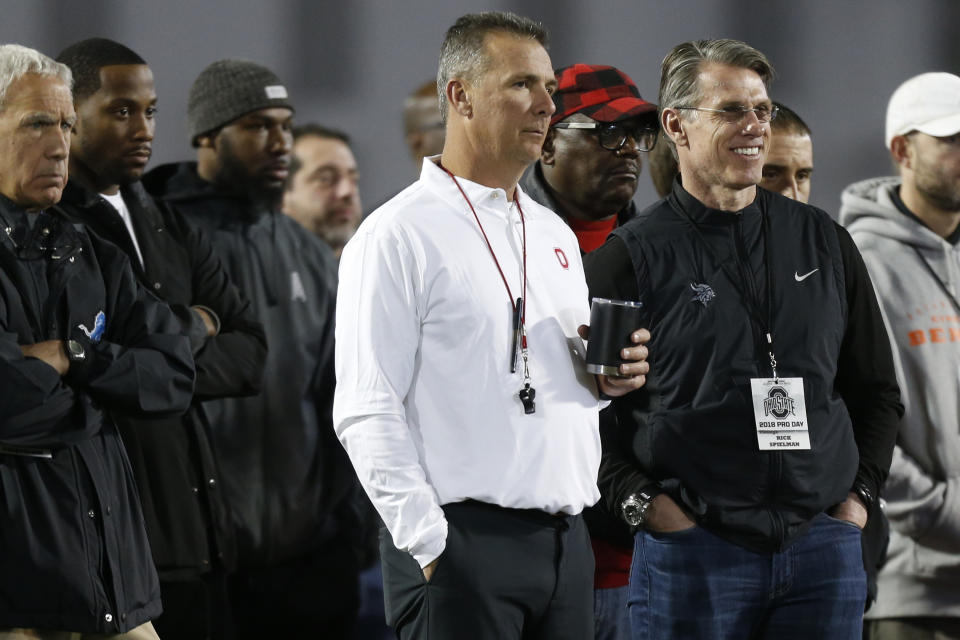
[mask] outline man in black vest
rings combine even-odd
[[[219,477],[208,434],[208,418],[201,401],[214,398],[255,394],[259,390],[266,353],[266,338],[250,304],[230,282],[207,237],[169,207],[153,200],[138,181],[150,157],[156,121],[156,97],[152,72],[142,58],[122,44],[97,37],[71,45],[57,57],[74,72],[74,102],[78,116],[70,162],[70,177],[62,204],[69,215],[126,251],[139,282],[167,302],[181,320],[183,334],[190,336],[199,374],[192,409],[182,417],[153,420],[116,416],[142,496],[153,556],[161,579],[164,613],[154,624],[161,635],[179,638],[224,637],[225,575],[233,563],[232,545],[219,488]]]
[[[776,111],[766,92],[774,71],[762,53],[737,40],[712,40],[680,44],[663,60],[660,95],[660,125],[676,153],[682,178],[669,196],[648,208],[584,261],[591,295],[642,301],[650,342],[650,372],[646,387],[614,402],[618,425],[602,427],[605,452],[598,481],[607,504],[638,530],[631,579],[631,626],[636,638],[860,638],[866,585],[859,536],[889,468],[901,407],[887,337],[867,271],[850,237],[821,210],[757,188]]]

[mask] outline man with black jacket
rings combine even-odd
[[[177,415],[187,409],[193,392],[194,368],[188,339],[179,333],[180,324],[169,308],[136,283],[126,256],[113,245],[69,222],[57,205],[66,181],[71,132],[76,119],[72,102],[70,69],[37,52],[17,45],[0,46],[0,280],[0,619],[0,638],[58,638],[103,633],[115,638],[158,638],[149,621],[161,612],[160,590],[150,553],[139,501],[124,446],[110,413],[152,417]]]
[[[866,585],[859,538],[889,468],[901,407],[887,337],[870,280],[852,240],[825,212],[757,188],[775,111],[765,89],[774,71],[762,53],[737,40],[713,40],[679,44],[663,61],[660,94],[660,124],[677,155],[682,178],[668,197],[648,208],[584,261],[591,295],[641,301],[650,334],[650,372],[646,387],[614,403],[618,425],[602,428],[604,451],[599,483],[607,505],[638,529],[631,579],[631,625],[636,638],[860,638]]]
[[[555,107],[538,161],[526,169],[519,184],[530,198],[557,213],[575,233],[581,252],[586,253],[602,245],[612,230],[632,220],[638,213],[633,200],[642,166],[641,155],[654,147],[659,133],[656,120],[656,106],[644,100],[628,75],[612,66],[575,64],[555,71],[557,87],[551,96]],[[627,593],[633,546],[632,534],[626,524],[595,504],[584,511],[595,559],[594,590],[595,640],[628,637]]]
[[[248,61],[224,60],[210,64],[192,84],[188,106],[188,120],[198,162],[162,166],[144,176],[144,185],[211,235],[215,250],[233,280],[252,301],[265,328],[269,345],[263,390],[258,397],[214,400],[205,404],[211,411],[213,440],[221,472],[221,489],[230,509],[238,550],[238,573],[230,579],[231,606],[240,638],[322,635],[329,638],[347,637],[359,606],[357,541],[368,539],[358,523],[354,500],[359,490],[356,477],[332,427],[334,306],[336,287],[335,263],[328,246],[279,210],[291,160],[293,107],[283,84],[272,71]]]
[[[222,397],[253,395],[259,391],[266,353],[266,338],[249,302],[229,280],[206,234],[163,203],[156,203],[138,181],[150,156],[155,127],[156,97],[151,70],[137,54],[121,44],[100,37],[75,43],[57,57],[74,72],[73,96],[77,116],[70,159],[70,177],[61,203],[68,215],[118,246],[128,255],[139,282],[167,302],[182,323],[182,332],[190,337],[197,369],[196,391],[190,411],[181,417],[149,420],[120,415],[114,416],[128,451],[141,496],[153,555],[160,577],[165,612],[154,624],[161,635],[177,639],[228,637],[225,575],[234,563],[232,539],[219,489],[219,476],[208,433],[209,422],[202,401]]]

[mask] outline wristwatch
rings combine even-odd
[[[65,341],[65,348],[67,356],[71,363],[81,362],[85,360],[86,354],[84,347],[76,340],[69,339]]]
[[[863,481],[857,481],[854,485],[852,490],[860,499],[869,512],[871,512],[876,498]]]
[[[636,493],[630,495],[621,503],[621,513],[624,520],[632,527],[639,528],[643,527],[646,519],[647,513],[653,501],[662,491],[662,489],[659,483],[652,483],[645,486]]]

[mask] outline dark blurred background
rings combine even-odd
[[[836,214],[841,188],[854,180],[892,172],[882,143],[886,102],[897,85],[912,75],[932,69],[960,73],[960,0],[793,0],[625,0],[605,2],[542,0],[484,3],[461,0],[193,0],[81,0],[0,0],[0,42],[25,44],[53,56],[70,43],[92,36],[106,36],[128,45],[144,57],[154,70],[160,102],[159,123],[152,164],[194,157],[186,136],[185,111],[188,88],[201,69],[214,60],[230,57],[251,59],[274,69],[286,83],[298,108],[297,121],[312,120],[347,131],[353,138],[361,173],[361,190],[366,211],[402,188],[418,174],[403,143],[400,115],[405,95],[435,74],[438,51],[445,30],[461,13],[506,8],[542,21],[552,33],[551,57],[556,67],[579,62],[616,65],[632,76],[645,98],[656,102],[660,60],[673,45],[684,40],[714,37],[740,38],[766,53],[779,72],[770,96],[793,107],[814,131],[815,174],[810,202]],[[641,206],[653,201],[656,195],[645,172],[636,199]]]

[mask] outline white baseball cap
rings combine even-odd
[[[893,94],[889,102],[886,117],[886,128],[885,143],[889,150],[893,137],[917,131],[936,137],[950,136],[960,132],[960,76],[943,72],[928,72],[913,77],[901,84]]]

